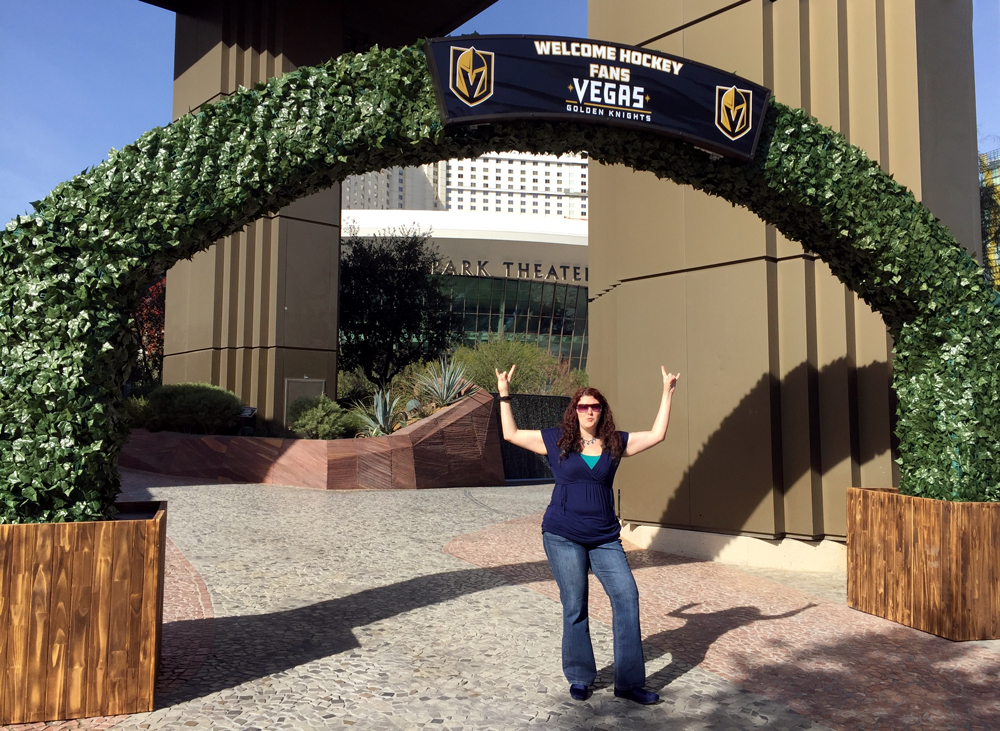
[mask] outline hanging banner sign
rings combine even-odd
[[[718,154],[749,160],[754,154],[771,91],[743,78],[689,60],[645,49],[589,39],[542,36],[447,36],[427,41],[427,55],[445,125],[465,125],[507,120],[541,119],[590,122],[634,128],[665,134]]]

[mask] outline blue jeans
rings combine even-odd
[[[613,613],[614,663],[614,684],[618,691],[644,687],[645,671],[639,622],[638,591],[619,539],[601,544],[582,544],[548,532],[542,532],[543,545],[560,592],[563,614],[562,658],[564,674],[569,682],[591,685],[596,677],[596,665],[589,632],[588,609],[588,569],[592,570],[603,586],[610,599]]]

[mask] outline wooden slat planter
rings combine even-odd
[[[850,607],[953,640],[1000,639],[1000,503],[960,503],[901,495],[896,489],[848,489],[847,534],[848,547],[847,594]]]
[[[0,525],[0,725],[126,714],[151,710],[160,650],[166,522],[166,502],[119,503],[120,518],[110,521],[52,524]]]

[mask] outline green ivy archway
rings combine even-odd
[[[898,396],[902,491],[952,500],[1000,500],[1000,378],[993,360],[1000,335],[1000,305],[978,265],[926,209],[861,151],[799,110],[773,103],[754,159],[746,163],[715,158],[695,148],[655,135],[600,126],[539,122],[443,129],[422,48],[408,47],[343,56],[319,67],[303,68],[151,131],[92,169],[59,186],[30,213],[6,224],[0,247],[0,522],[39,522],[107,518],[119,489],[116,460],[127,435],[120,398],[135,347],[127,322],[142,289],[180,259],[188,258],[261,216],[353,174],[502,150],[557,153],[586,150],[593,160],[645,170],[746,207],[822,258],[842,281],[882,315],[895,341],[894,384]]]

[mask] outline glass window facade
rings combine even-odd
[[[587,319],[588,287],[579,285],[497,277],[442,276],[444,291],[450,298],[453,329],[461,334],[463,344],[472,345],[501,332],[518,340],[534,344],[569,362],[572,369],[586,369],[588,330]]]

